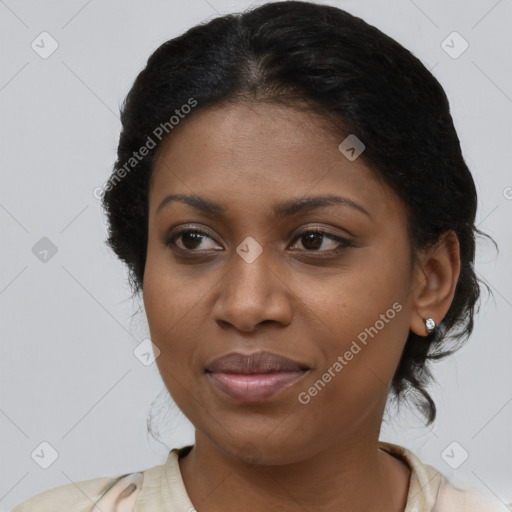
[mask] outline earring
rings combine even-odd
[[[432,333],[435,329],[436,325],[435,321],[430,317],[424,320],[426,329],[428,334]]]

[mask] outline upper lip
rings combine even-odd
[[[211,373],[215,372],[244,374],[257,374],[279,372],[308,370],[309,368],[298,362],[274,353],[265,351],[261,351],[250,354],[245,354],[238,352],[233,352],[216,359],[206,367],[206,371]]]

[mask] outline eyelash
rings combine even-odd
[[[324,230],[317,228],[319,229],[311,229],[298,234],[296,236],[292,241],[295,242],[306,235],[311,234],[324,235],[329,239],[339,243],[341,245],[337,248],[329,251],[323,250],[309,250],[305,249],[301,252],[318,253],[330,255],[339,253],[345,250],[346,248],[355,247],[355,245],[345,238],[334,235]],[[192,253],[202,251],[176,247],[175,240],[185,233],[194,233],[206,236],[207,238],[212,238],[208,233],[196,228],[183,228],[175,233],[167,239],[165,245],[170,247],[174,246],[180,251]]]

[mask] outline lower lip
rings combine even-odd
[[[263,401],[273,396],[296,383],[299,379],[305,375],[306,370],[302,371],[286,372],[281,372],[262,374],[233,374],[216,372],[207,374],[218,389],[231,398],[243,402],[254,402]]]

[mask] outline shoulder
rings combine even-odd
[[[11,512],[113,512],[121,510],[128,512],[132,510],[143,483],[144,477],[144,472],[137,472],[114,477],[102,477],[64,485],[47,490],[37,494],[17,505]]]
[[[431,512],[511,512],[512,504],[506,505],[496,496],[490,492],[486,493],[470,488],[460,488],[448,479],[433,466],[423,463],[415,454],[405,447],[385,442],[379,442],[381,448],[405,460],[411,469],[411,475],[407,506],[407,511],[425,510]]]
[[[435,506],[432,512],[510,512],[510,508],[493,495],[488,495],[476,490],[459,488],[450,483],[447,479],[443,477],[440,484]]]

